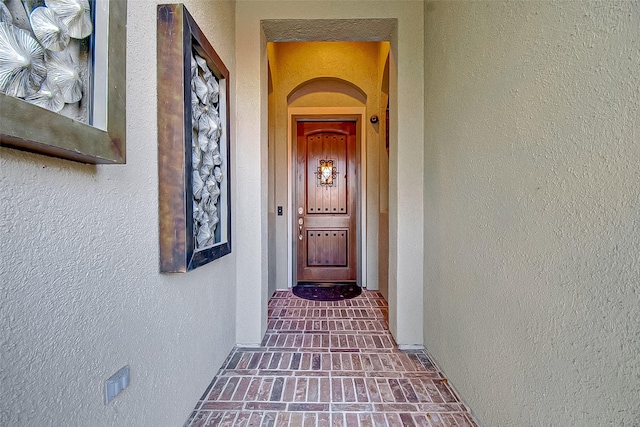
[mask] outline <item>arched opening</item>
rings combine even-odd
[[[306,81],[294,88],[287,97],[287,103],[289,107],[318,106],[327,107],[332,106],[336,106],[343,103],[348,103],[348,101],[335,99],[330,99],[327,95],[331,96],[349,98],[362,105],[366,105],[366,93],[359,87],[353,83],[339,78],[331,77],[318,77]],[[313,101],[307,98],[318,98]]]

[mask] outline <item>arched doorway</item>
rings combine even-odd
[[[270,272],[276,271],[275,277],[270,277],[270,289],[292,287],[297,281],[298,262],[296,243],[299,217],[296,212],[300,206],[294,202],[295,180],[292,173],[296,158],[291,154],[295,149],[295,143],[292,139],[296,129],[292,126],[291,115],[326,115],[334,115],[333,120],[338,120],[340,115],[350,115],[359,121],[357,181],[357,239],[354,255],[357,259],[357,283],[378,290],[379,272],[379,236],[387,234],[387,229],[381,230],[379,218],[380,182],[380,157],[388,158],[384,140],[385,126],[377,120],[370,121],[370,117],[384,117],[385,108],[381,108],[381,78],[389,77],[383,73],[389,50],[389,42],[354,42],[326,43],[312,42],[308,43],[267,43],[269,63],[269,186],[270,190],[269,203],[275,213],[270,219]],[[285,182],[284,171],[289,171]],[[388,166],[388,159],[384,159],[384,164]],[[323,262],[331,261],[325,257]]]

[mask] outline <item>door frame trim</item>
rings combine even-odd
[[[367,257],[366,200],[366,124],[365,119],[366,107],[289,107],[287,116],[288,172],[288,187],[287,232],[287,262],[288,268],[287,285],[290,289],[296,282],[295,274],[293,230],[295,226],[294,196],[295,186],[293,156],[296,135],[295,120],[300,117],[307,119],[328,119],[335,121],[356,119],[360,126],[357,130],[359,146],[357,169],[359,196],[357,202],[360,211],[356,220],[357,240],[359,247],[357,262],[357,278],[359,286],[366,287]]]

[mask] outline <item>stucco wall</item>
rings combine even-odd
[[[182,426],[191,410],[235,342],[235,253],[187,274],[165,275],[158,274],[157,131],[156,107],[156,1],[128,1],[127,100],[127,165],[93,167],[0,147],[0,426]],[[187,6],[231,72],[235,75],[234,5],[231,1],[201,2],[187,1]],[[104,381],[124,365],[131,365],[131,385],[108,405],[103,402]]]
[[[380,84],[380,103],[379,128],[380,141],[378,146],[379,160],[379,213],[378,236],[378,288],[385,298],[389,299],[388,279],[389,273],[389,151],[387,148],[387,127],[386,112],[389,99],[389,43],[381,43],[381,48],[379,52],[380,57],[378,62],[379,68],[378,80]]]
[[[640,418],[640,307],[638,288],[640,281],[640,174],[640,6],[638,2],[426,2],[425,27],[425,345],[485,425],[637,426]]]

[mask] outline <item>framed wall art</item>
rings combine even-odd
[[[157,58],[158,88],[158,140],[160,271],[164,273],[187,272],[231,252],[231,242],[229,72],[192,17],[182,4],[158,5],[157,25],[158,29]]]
[[[0,145],[86,163],[120,164],[126,161],[126,28],[127,0],[0,0]]]

